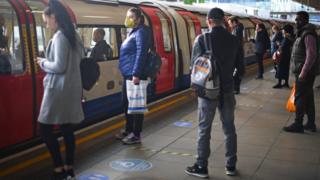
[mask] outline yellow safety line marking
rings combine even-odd
[[[12,166],[8,168],[1,170],[0,171],[0,177],[8,175],[31,166],[32,165],[46,159],[50,157],[50,156],[49,152],[46,152],[33,158],[20,163],[20,164]],[[103,135],[114,130],[124,126],[125,122],[123,119],[122,121],[109,127],[103,129],[95,133],[89,135],[77,140],[76,143],[78,145],[86,142]],[[188,98],[185,96],[183,96],[163,104],[150,110],[146,115],[156,112],[165,108],[171,105]],[[61,151],[64,151],[64,145],[61,149]]]

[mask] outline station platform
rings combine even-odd
[[[213,123],[211,147],[211,155],[209,161],[209,179],[220,180],[239,179],[246,180],[250,179],[259,180],[320,180],[320,131],[314,133],[307,131],[303,134],[289,133],[282,131],[283,127],[293,122],[294,114],[286,111],[285,106],[291,90],[286,88],[273,90],[272,86],[277,82],[274,78],[274,73],[269,70],[265,75],[264,80],[256,80],[251,76],[246,77],[242,83],[241,94],[236,96],[237,103],[235,113],[235,121],[238,138],[238,162],[237,167],[238,175],[234,177],[225,176],[224,138],[218,112]],[[197,102],[195,97],[190,91],[186,91],[152,108],[146,117],[141,145],[124,145],[119,141],[115,140],[114,135],[119,129],[113,130],[109,128],[118,124],[106,126],[109,130],[100,129],[101,134],[89,135],[89,140],[77,141],[77,149],[75,170],[78,180],[90,179],[95,180],[191,180],[200,178],[188,176],[184,171],[186,167],[192,165],[195,161],[198,131],[197,120]],[[51,172],[52,164],[48,155],[39,159],[39,155],[31,158],[38,158],[37,162],[30,163],[17,171],[13,171],[0,179],[6,180],[19,179],[37,180],[48,179]],[[315,88],[316,114],[316,124],[320,127],[320,89]],[[315,86],[320,84],[320,78],[316,78]],[[119,127],[123,126],[123,120],[119,120]],[[124,119],[120,115],[118,119]],[[291,85],[294,78],[291,78]]]

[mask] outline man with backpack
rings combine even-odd
[[[216,57],[212,60],[211,64],[216,64],[219,75],[219,93],[218,97],[214,99],[198,94],[199,131],[198,146],[197,148],[198,154],[196,162],[193,166],[187,167],[185,171],[187,174],[203,178],[209,177],[208,172],[208,160],[210,153],[210,143],[212,123],[215,114],[216,108],[218,108],[223,126],[223,130],[226,138],[225,144],[226,150],[226,175],[236,175],[237,147],[237,137],[235,129],[234,120],[235,97],[233,92],[234,88],[233,73],[235,68],[237,68],[240,75],[242,75],[244,71],[244,64],[239,62],[238,56],[241,56],[241,47],[240,43],[235,36],[232,35],[223,27],[224,23],[224,11],[218,8],[212,8],[207,15],[207,23],[211,31],[210,30],[211,41],[205,41],[212,44],[212,57]],[[206,48],[204,35],[201,35],[196,38],[193,49],[192,56],[192,64],[201,56],[205,53]]]
[[[293,72],[296,78],[295,83],[296,86],[295,95],[296,116],[294,122],[290,125],[282,129],[287,132],[299,133],[303,133],[305,129],[316,133],[315,116],[315,107],[313,87],[316,75],[319,70],[318,67],[319,63],[317,48],[317,34],[315,30],[315,26],[309,23],[309,15],[306,11],[297,12],[295,21],[296,21],[297,30],[296,39],[294,43],[291,55],[291,60],[293,63],[292,73]],[[303,127],[303,120],[304,114],[307,114],[308,119],[307,123]]]

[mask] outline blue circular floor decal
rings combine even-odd
[[[152,164],[149,162],[144,160],[138,159],[122,159],[120,160],[116,160],[111,162],[110,165],[113,169],[120,171],[144,171],[148,170],[152,168]]]
[[[192,123],[191,122],[187,122],[180,121],[176,122],[175,121],[174,125],[180,127],[192,127]]]
[[[91,173],[89,174],[85,174],[78,177],[77,180],[109,180],[108,176],[102,175],[103,174]]]

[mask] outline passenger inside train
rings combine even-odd
[[[95,30],[93,34],[93,41],[96,43],[91,52],[90,57],[91,57],[96,61],[102,61],[109,60],[112,58],[112,54],[113,54],[112,50],[109,44],[104,40],[105,34],[105,33],[104,29],[100,28],[99,28]]]

